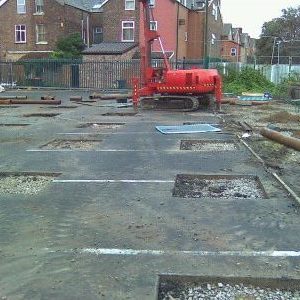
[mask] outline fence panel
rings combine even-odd
[[[70,88],[110,89],[117,89],[130,88],[133,77],[141,78],[140,67],[140,60],[116,61],[93,61],[71,60],[57,60],[51,59],[45,60],[37,59],[12,62],[0,62],[0,83],[9,86],[20,86]],[[300,77],[300,64],[296,64],[300,59],[296,57],[291,57],[282,61],[288,61],[288,64],[275,64],[261,63],[264,61],[270,61],[270,58],[257,58],[251,64],[231,62],[214,61],[210,61],[209,68],[217,68],[223,76],[233,69],[239,72],[244,67],[250,67],[259,70],[271,81],[275,83],[279,83],[285,78],[292,74],[298,74]],[[171,60],[171,67],[174,69],[180,69],[203,68],[203,60],[179,60],[175,62]],[[163,64],[163,60],[153,60],[153,67],[161,67]]]

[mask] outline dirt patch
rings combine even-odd
[[[227,199],[229,198],[246,199],[266,198],[266,194],[257,176],[212,175],[191,175],[179,174],[176,178],[173,194],[174,197],[189,198],[210,198]]]
[[[267,117],[261,118],[260,121],[272,122],[275,123],[283,123],[296,122],[300,122],[300,115],[298,115],[292,114],[286,111],[282,111],[271,115]]]

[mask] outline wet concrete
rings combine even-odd
[[[122,108],[100,107],[101,103],[97,102],[71,109],[56,108],[59,115],[53,118],[23,117],[30,113],[55,113],[56,109],[50,108],[30,105],[0,112],[0,123],[30,123],[22,128],[5,126],[1,127],[0,143],[0,162],[1,172],[60,172],[60,176],[39,193],[34,195],[19,195],[4,193],[0,194],[0,298],[9,299],[155,299],[158,274],[169,273],[204,276],[229,276],[276,277],[287,276],[300,279],[300,267],[299,258],[290,256],[272,257],[266,254],[254,256],[262,251],[298,251],[300,247],[298,235],[300,227],[299,212],[293,200],[263,168],[243,145],[239,144],[237,151],[225,151],[212,153],[180,150],[181,140],[199,140],[238,141],[232,132],[199,134],[163,135],[154,129],[156,125],[177,125],[186,122],[209,122],[215,124],[220,122],[220,117],[208,112],[179,113],[140,111],[135,116],[102,116],[106,113],[133,112],[133,108]],[[259,176],[269,198],[248,199],[182,198],[172,196],[176,174],[207,174],[252,175]],[[88,151],[40,151],[40,147],[55,139],[69,139],[70,135],[74,140],[82,137],[103,141]],[[76,94],[88,98],[89,92],[51,91],[50,94],[63,101],[63,105],[70,105],[69,97]],[[100,131],[89,127],[77,128],[81,123],[126,123],[118,128],[105,128]],[[149,253],[133,254],[129,251],[122,254],[98,254],[92,251],[98,249],[149,250]],[[30,98],[39,98],[45,91],[20,91],[12,94],[25,95],[30,94]],[[74,180],[92,180],[89,182],[79,182]]]

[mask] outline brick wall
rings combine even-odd
[[[139,1],[135,1],[135,6],[136,4],[135,10],[125,10],[125,0],[112,0],[114,1],[109,1],[103,6],[102,21],[105,25],[103,33],[103,42],[122,42],[122,21],[135,21],[135,42],[138,42],[139,38]]]
[[[14,53],[17,51],[51,51],[53,50],[58,39],[74,32],[82,33],[82,25],[84,26],[84,30],[87,34],[87,21],[88,13],[73,7],[59,4],[56,0],[44,0],[44,14],[35,14],[35,0],[26,0],[26,14],[17,14],[16,0],[10,0],[0,7],[0,18],[1,22],[0,31],[0,59],[19,59],[22,55]],[[26,43],[15,43],[15,25],[26,25]],[[46,38],[47,43],[36,43],[36,24],[45,24]],[[90,41],[92,41],[92,28],[93,24],[100,24],[102,20],[98,17],[90,18]]]

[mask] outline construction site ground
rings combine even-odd
[[[261,106],[224,105],[218,114],[204,109],[194,112],[136,111],[131,107],[116,108],[116,101],[70,102],[70,96],[81,96],[87,101],[91,91],[35,90],[11,90],[0,95],[26,95],[30,99],[39,99],[43,95],[52,95],[63,101],[60,106],[40,105],[0,105],[0,299],[10,300],[29,299],[157,299],[161,274],[204,277],[253,278],[259,282],[261,278],[292,279],[300,280],[300,215],[299,205],[295,200],[271,174],[275,172],[296,194],[300,195],[300,153],[259,136],[259,129],[267,126],[298,138],[300,134],[300,113],[287,103],[274,101],[270,104]],[[154,128],[158,125],[182,125],[188,123],[206,123],[215,125],[222,131],[190,134],[162,134]],[[233,195],[222,194],[228,183],[226,178],[236,180]],[[206,174],[208,195],[201,194],[198,184]],[[242,120],[252,127],[252,131],[245,132],[239,124]],[[182,141],[192,141],[192,151],[181,147]],[[256,158],[246,145],[250,147],[265,161],[264,165]],[[250,181],[258,191],[246,189]],[[203,150],[201,144],[210,145]],[[223,183],[217,186],[219,178]]]

